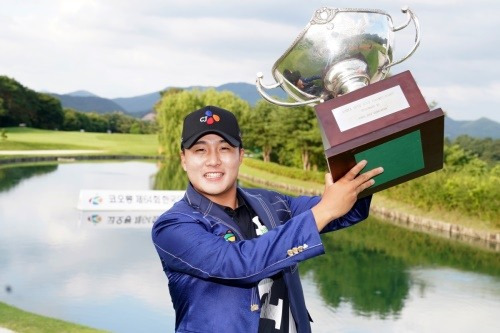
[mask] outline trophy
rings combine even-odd
[[[384,173],[375,177],[375,185],[362,192],[360,197],[376,192],[442,168],[443,155],[444,114],[441,109],[430,111],[414,79],[409,71],[388,77],[390,68],[404,61],[414,53],[420,42],[420,28],[418,19],[409,8],[405,7],[401,11],[407,15],[406,23],[394,28],[391,16],[381,10],[363,9],[343,9],[323,7],[317,10],[308,24],[282,56],[273,64],[272,73],[277,84],[264,85],[262,72],[257,74],[256,87],[263,98],[272,103],[287,107],[306,105],[314,105],[319,124],[328,165],[335,182],[359,161],[364,159],[368,161],[366,169],[379,166],[384,167]],[[400,59],[393,61],[394,33],[405,28],[412,22],[415,28],[415,43],[409,52]],[[265,90],[281,87],[294,102],[280,101],[268,95]]]

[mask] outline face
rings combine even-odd
[[[187,172],[188,179],[196,190],[214,202],[223,205],[232,207],[236,199],[236,182],[240,165],[242,161],[244,150],[237,147],[233,147],[221,137],[215,134],[208,134],[203,136],[190,148],[181,153],[181,161],[183,169]]]

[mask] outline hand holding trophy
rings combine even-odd
[[[367,170],[380,165],[386,171],[375,178],[377,184],[360,193],[360,197],[376,192],[442,168],[443,154],[444,113],[439,109],[431,112],[409,70],[386,79],[390,68],[404,61],[414,53],[420,42],[420,29],[418,19],[409,8],[401,9],[407,16],[407,21],[399,27],[394,27],[391,16],[381,10],[361,9],[341,9],[324,7],[316,11],[309,23],[284,54],[275,63],[271,71],[277,84],[263,85],[263,73],[258,73],[256,83],[257,89],[265,100],[278,105],[289,107],[314,104],[321,131],[326,158],[334,181],[340,178],[358,162],[364,159],[368,160]],[[412,21],[415,28],[415,43],[409,52],[399,60],[393,61],[395,32],[407,27]],[[284,89],[294,102],[279,101],[269,96],[264,90],[277,87]]]

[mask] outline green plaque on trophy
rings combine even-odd
[[[379,186],[387,182],[409,174],[422,169],[425,167],[424,162],[422,147],[421,135],[419,130],[418,130],[402,136],[361,152],[354,155],[356,162],[363,160],[367,160],[368,162],[364,170],[369,170],[381,166],[384,168],[384,172],[374,178],[375,182],[375,186]]]

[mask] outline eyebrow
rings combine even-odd
[[[196,142],[193,145],[193,146],[201,144],[209,144],[209,142],[202,140],[200,140]],[[218,143],[228,143],[225,139],[221,139]]]

